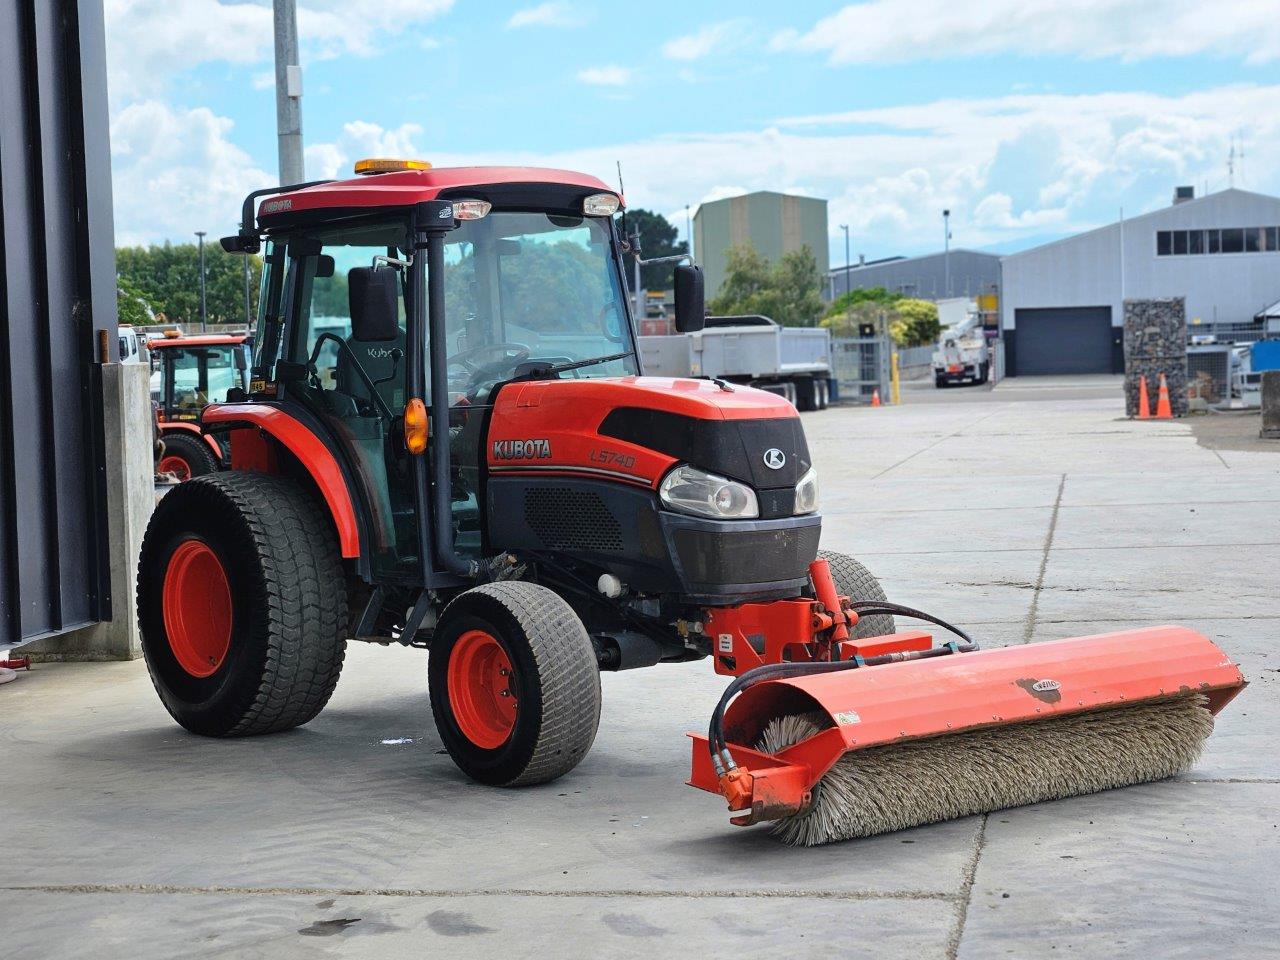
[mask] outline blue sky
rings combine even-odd
[[[684,205],[755,189],[791,191],[829,199],[832,264],[844,261],[840,223],[850,223],[854,252],[873,257],[926,252],[941,245],[941,209],[952,208],[954,245],[1012,250],[1167,203],[1175,183],[1223,189],[1233,142],[1238,152],[1234,185],[1280,194],[1280,0],[1080,0],[872,0],[862,3],[608,3],[586,0],[510,3],[470,0],[299,0],[304,76],[303,122],[309,176],[347,175],[360,155],[410,155],[440,163],[513,162],[574,167],[612,181],[621,159],[630,204],[658,209],[684,230]],[[129,243],[187,239],[195,229],[229,233],[244,192],[275,182],[276,159],[269,0],[106,0],[117,236]]]

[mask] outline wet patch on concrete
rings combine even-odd
[[[438,935],[448,937],[462,937],[479,935],[493,932],[492,929],[476,923],[469,914],[458,911],[437,910],[426,916],[426,921],[431,930]]]

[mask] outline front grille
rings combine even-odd
[[[554,550],[602,553],[620,553],[623,549],[621,525],[596,493],[553,486],[540,486],[526,490],[524,500],[525,522],[546,548]]]
[[[674,542],[685,577],[694,583],[711,584],[753,584],[799,579],[807,576],[808,564],[816,557],[821,527],[816,523],[803,526],[764,530],[737,532],[684,528],[674,531]]]

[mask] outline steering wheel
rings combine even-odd
[[[622,334],[621,325],[616,336],[610,332],[606,324],[607,319],[611,313],[617,314],[618,306],[617,300],[611,299],[602,305],[597,316],[597,324],[601,329],[605,336],[610,342],[621,343],[623,338]]]
[[[518,365],[530,356],[532,347],[516,342],[498,342],[461,351],[449,357],[449,364],[458,363],[473,374],[484,368],[496,365]]]

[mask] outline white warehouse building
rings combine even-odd
[[[1191,187],[1178,187],[1171,206],[1001,258],[1001,323],[1009,375],[1112,373],[1123,372],[1123,301],[1184,296],[1188,323],[1208,331],[1217,326],[1250,324],[1280,298],[1280,199],[1234,188],[1196,198]]]

